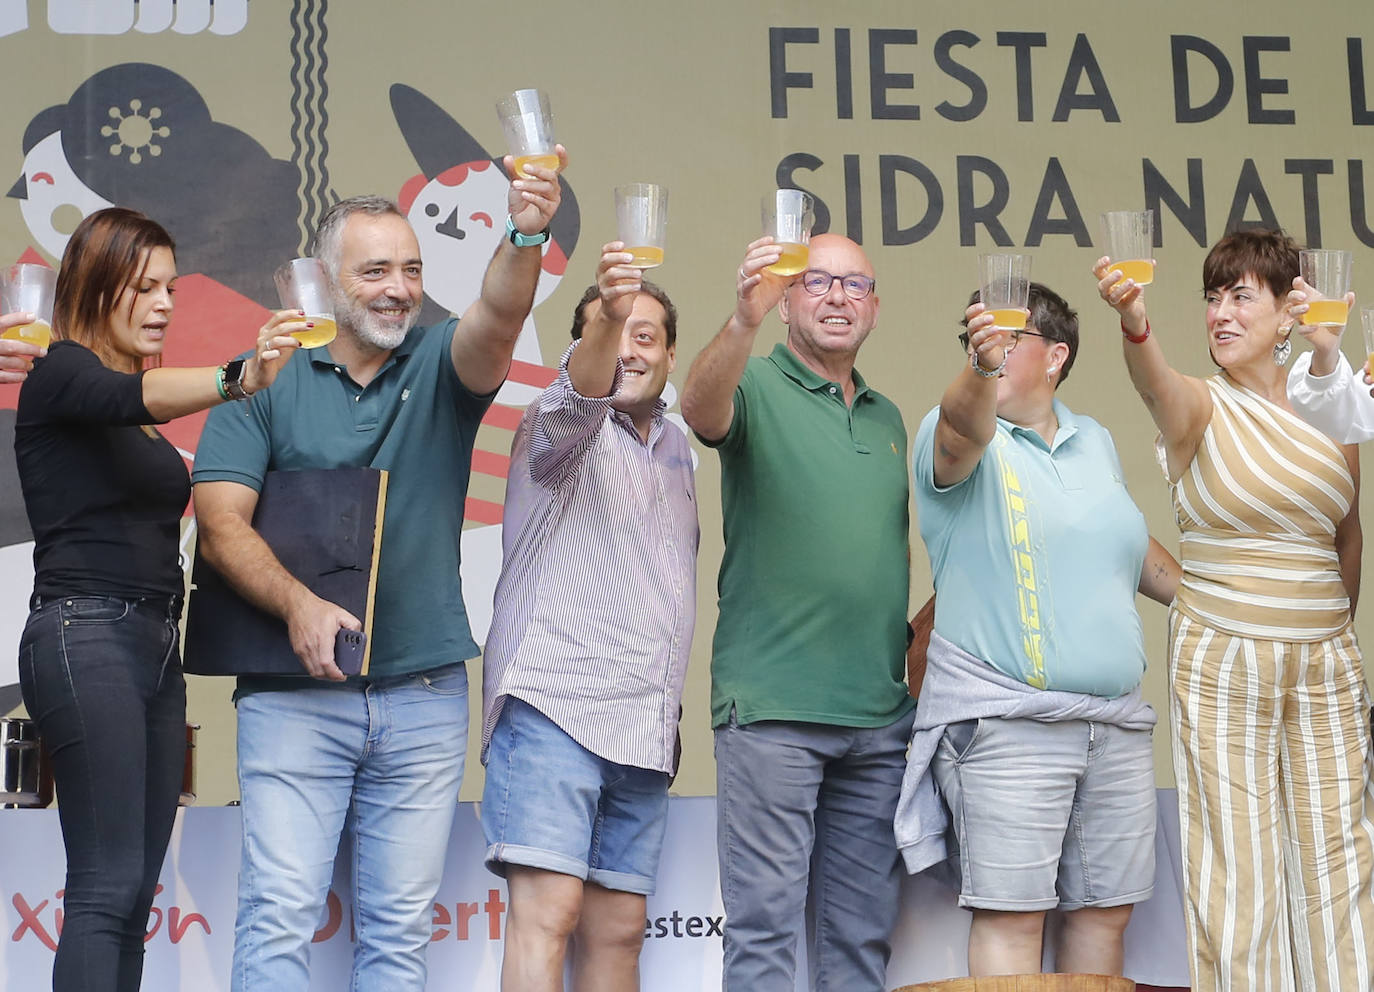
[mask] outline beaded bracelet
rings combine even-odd
[[[1124,318],[1121,322],[1121,330],[1124,337],[1128,341],[1135,344],[1142,343],[1149,338],[1151,331],[1149,322],[1147,317],[1146,326],[1144,332],[1138,336],[1132,336],[1126,329],[1124,323]]]
[[[970,352],[970,364],[972,369],[980,376],[987,379],[996,378],[1002,373],[1005,368],[1007,360],[1007,353],[1004,349],[1003,361],[996,367],[990,370],[984,368],[979,361],[979,353],[975,351]]]

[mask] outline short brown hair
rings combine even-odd
[[[71,236],[65,248],[55,287],[53,326],[54,337],[76,341],[96,353],[107,366],[120,368],[128,365],[128,360],[117,353],[109,341],[108,323],[125,289],[142,279],[152,249],[162,247],[175,252],[174,240],[163,227],[140,212],[125,208],[112,207],[97,211],[83,219]]]
[[[1276,298],[1285,298],[1299,272],[1299,245],[1282,230],[1252,228],[1232,232],[1224,236],[1212,247],[1203,263],[1203,293],[1235,285],[1249,273],[1269,287]]]
[[[657,285],[647,280],[642,280],[640,291],[656,300],[663,308],[665,312],[666,346],[671,348],[675,346],[676,338],[677,311],[665,291]],[[574,340],[580,340],[586,319],[585,310],[592,301],[599,298],[599,287],[594,284],[587,288],[575,308],[571,335]]]

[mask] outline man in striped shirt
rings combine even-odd
[[[663,392],[675,363],[676,313],[664,291],[644,280],[619,241],[604,247],[596,279],[575,310],[572,337],[554,383],[528,408],[514,439],[503,523],[504,562],[484,657],[482,759],[487,769],[482,814],[488,868],[508,879],[509,909],[502,977],[504,990],[560,990],[568,939],[575,939],[578,988],[636,990],[647,895],[653,891],[666,820],[668,783],[675,770],[679,705],[693,628],[698,530],[691,453],[684,433],[664,417]]]

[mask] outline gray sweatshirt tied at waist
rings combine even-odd
[[[894,822],[896,841],[909,873],[915,874],[947,859],[945,836],[950,815],[935,785],[930,765],[947,724],[982,718],[1022,718],[1044,722],[1091,721],[1133,730],[1150,730],[1158,720],[1152,707],[1144,701],[1139,687],[1114,699],[1065,691],[1037,689],[999,672],[986,662],[964,651],[937,633],[932,633],[927,654],[927,667],[918,702],[902,787]]]

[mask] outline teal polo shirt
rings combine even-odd
[[[365,388],[357,385],[324,346],[301,351],[287,362],[270,389],[258,393],[245,403],[227,403],[210,410],[196,454],[191,482],[233,481],[260,491],[266,471],[367,466],[389,471],[386,513],[374,611],[370,672],[371,678],[421,671],[477,656],[462,598],[459,571],[461,529],[475,436],[492,396],[478,396],[465,389],[452,366],[450,347],[457,320],[412,330]]]
[[[1146,522],[1129,494],[1110,434],[1091,418],[1077,416],[1057,400],[1053,403],[1059,426],[1051,445],[1033,430],[999,419],[995,436],[970,477],[951,487],[936,488],[933,476],[935,434],[940,408],[930,411],[918,429],[913,452],[914,489],[920,532],[928,550],[937,596],[935,631],[1004,674],[1032,686],[1115,698],[1138,686],[1145,667],[1143,637],[1135,600],[1148,541]]]
[[[725,550],[719,576],[719,616],[714,637],[712,667],[712,725],[727,723],[733,707],[739,723],[782,720],[857,727],[884,726],[913,707],[905,683],[906,611],[908,603],[908,488],[905,429],[897,406],[868,387],[856,370],[853,405],[846,407],[842,386],[811,371],[782,343],[767,358],[750,357],[734,396],[734,417],[728,434],[715,444],[721,460]]]

